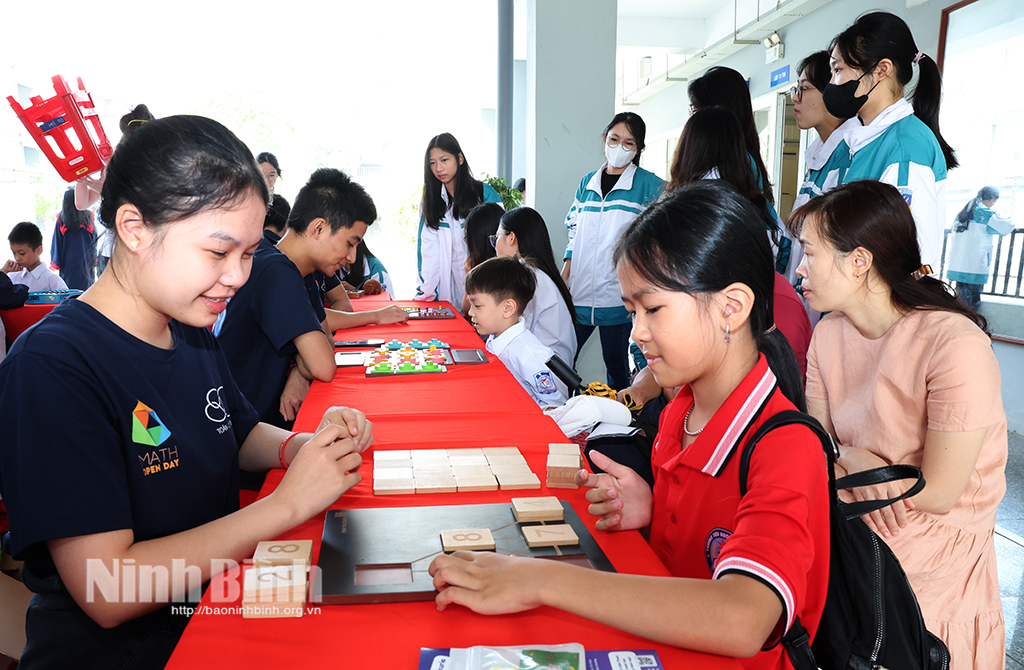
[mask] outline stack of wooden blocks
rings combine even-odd
[[[575,483],[575,475],[584,465],[583,457],[579,447],[574,444],[562,444],[550,443],[547,460],[546,484],[548,488],[554,488],[577,489],[578,487]]]
[[[305,608],[312,549],[312,540],[293,540],[289,541],[267,541],[259,543],[253,559],[253,566],[245,572],[242,603],[243,618],[270,618],[301,617]]]
[[[468,492],[540,488],[540,480],[532,471],[517,447],[496,447],[490,448],[429,449],[409,450],[378,450],[373,453],[373,491],[377,495]]]

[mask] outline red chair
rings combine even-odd
[[[41,303],[28,305],[18,308],[7,310],[0,310],[0,315],[6,330],[7,338],[13,343],[19,335],[50,313],[59,303]]]

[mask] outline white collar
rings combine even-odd
[[[608,194],[615,190],[630,190],[637,167],[635,163],[630,162],[611,189]],[[597,172],[596,171],[588,184],[588,189],[603,195],[601,185],[602,176],[609,165],[610,164],[606,161]]]
[[[521,315],[516,323],[497,336],[491,335],[486,344],[487,351],[499,356],[512,340],[525,330],[525,320]]]
[[[851,155],[855,153],[879,137],[893,125],[899,121],[913,114],[913,107],[904,97],[885,109],[868,125],[851,128],[847,135],[847,142],[850,147]]]
[[[862,127],[860,120],[855,116],[848,119],[835,129],[824,143],[818,135],[807,150],[805,156],[805,165],[808,169],[815,170],[821,169],[832,155],[840,142],[844,140],[849,132],[856,128]]]
[[[36,279],[41,279],[47,269],[45,263],[41,262],[34,270],[23,269],[22,271]]]

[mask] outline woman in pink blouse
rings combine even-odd
[[[896,188],[872,180],[846,184],[794,211],[790,225],[807,254],[798,271],[806,299],[815,311],[830,312],[816,327],[808,353],[807,407],[841,443],[836,476],[894,463],[920,466],[928,483],[918,495],[865,517],[865,522],[885,539],[901,562],[913,586],[929,629],[948,644],[954,669],[1005,667],[1004,630],[993,540],[996,511],[1005,491],[1004,471],[1007,457],[1007,425],[1001,398],[1000,372],[982,317],[957,301],[946,286],[922,268],[914,220]],[[904,489],[898,482],[859,492],[857,498],[891,497]]]

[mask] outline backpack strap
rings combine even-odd
[[[924,488],[925,480],[920,469],[914,466],[899,464],[871,469],[848,475],[837,480],[836,489],[842,489],[873,485],[907,479],[914,479],[915,483],[900,495],[889,499],[859,501],[848,503],[839,501],[839,509],[846,519],[850,520],[884,508],[906,498],[914,496]]]
[[[747,482],[750,460],[754,448],[765,435],[776,428],[787,425],[804,425],[817,435],[822,444],[830,465],[835,462],[837,450],[831,436],[826,432],[818,421],[809,415],[795,410],[783,410],[768,418],[749,439],[743,449],[739,466],[739,480],[741,497],[747,494]]]

